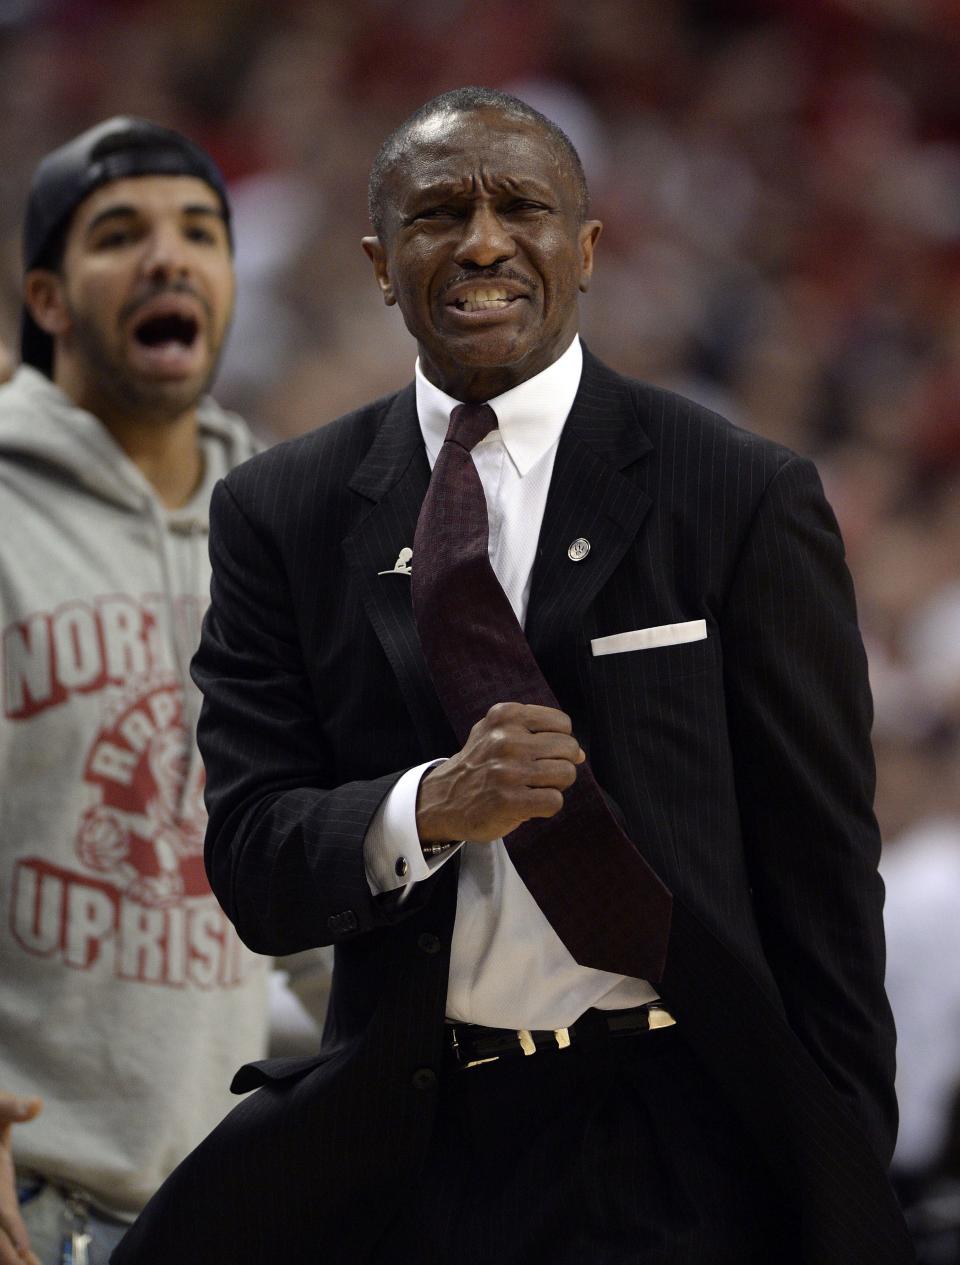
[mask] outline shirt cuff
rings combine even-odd
[[[408,770],[402,775],[382,802],[371,822],[364,839],[363,847],[366,876],[372,895],[378,895],[407,887],[429,876],[460,850],[458,845],[429,860],[422,853],[416,822],[416,803],[420,783],[424,775],[443,760],[434,760]]]

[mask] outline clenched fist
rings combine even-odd
[[[585,754],[574,736],[570,717],[556,709],[538,705],[505,702],[495,704],[471,731],[461,751],[426,774],[421,783],[417,803],[417,825],[421,842],[460,840],[489,842],[505,836],[529,818],[554,816],[563,804],[563,793],[576,779],[576,766],[585,760]]]

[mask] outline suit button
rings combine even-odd
[[[437,1077],[435,1072],[429,1068],[419,1068],[414,1073],[412,1077],[412,1083],[415,1088],[419,1090],[429,1090],[434,1088],[437,1083]]]
[[[357,929],[358,921],[355,911],[347,910],[340,913],[329,916],[327,922],[328,928],[335,933],[346,933]]]
[[[424,954],[433,955],[439,953],[442,947],[440,939],[435,934],[424,932],[419,935],[417,942],[418,947]]]

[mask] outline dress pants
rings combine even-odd
[[[442,1078],[436,1127],[425,1167],[372,1259],[378,1265],[690,1265],[790,1265],[796,1238],[790,1216],[741,1126],[687,1048],[677,1027],[632,1036],[606,1035],[591,1044],[506,1059],[468,1069],[450,1068]]]

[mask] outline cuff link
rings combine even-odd
[[[451,841],[421,842],[421,848],[425,858],[430,859],[443,854],[457,846],[460,841]]]

